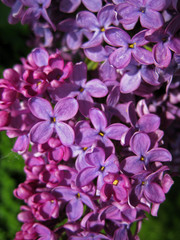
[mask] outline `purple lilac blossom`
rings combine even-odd
[[[76,141],[77,143],[82,145],[83,146],[87,144],[90,146],[96,141],[99,140],[103,142],[105,146],[108,146],[113,148],[113,144],[110,139],[119,140],[121,140],[122,136],[128,131],[128,127],[123,124],[119,123],[115,123],[108,126],[107,125],[107,121],[106,117],[104,113],[98,109],[94,108],[91,108],[89,112],[89,117],[94,128],[91,128],[89,124],[88,124],[80,129],[78,134],[76,136]]]
[[[79,12],[76,19],[77,26],[82,27],[80,28],[86,29],[93,33],[92,37],[86,43],[82,44],[81,48],[89,48],[97,46],[101,44],[106,37],[105,33],[106,31],[115,20],[115,16],[114,5],[106,5],[105,7],[101,8],[97,15],[97,19],[96,17],[93,13],[86,11]]]
[[[123,167],[123,170],[129,173],[136,174],[140,172],[145,169],[150,169],[150,163],[155,162],[162,162],[171,161],[172,157],[170,153],[165,149],[161,148],[154,148],[149,150],[151,143],[150,139],[146,133],[145,133],[137,132],[139,133],[135,133],[131,139],[130,143],[130,147],[132,151],[132,152],[136,154],[136,156],[132,156],[128,157],[124,160],[121,163]]]
[[[4,71],[0,84],[1,130],[5,130],[9,138],[17,137],[13,150],[22,155],[25,161],[25,182],[20,184],[14,192],[15,196],[25,202],[17,219],[23,222],[21,229],[16,235],[15,240],[30,239],[56,240],[64,236],[68,239],[121,239],[125,240],[136,239],[146,212],[156,217],[160,205],[165,199],[165,195],[174,183],[168,170],[178,171],[175,166],[167,167],[172,158],[170,152],[174,158],[179,145],[179,139],[175,140],[177,146],[172,147],[176,135],[179,117],[179,75],[178,44],[179,16],[177,2],[172,0],[172,7],[169,1],[140,1],[136,4],[129,0],[85,1],[60,1],[60,5],[52,1],[24,1],[23,7],[20,1],[2,1],[11,8],[11,15],[12,21],[28,21],[36,33],[35,43],[42,44],[39,40],[44,33],[48,49],[36,47],[22,63]],[[171,52],[173,58],[162,59],[169,54],[161,55],[156,61],[154,56],[156,44],[151,48],[153,42],[161,45],[160,53],[164,49]],[[135,222],[138,224],[133,236],[130,230],[130,225]],[[169,36],[165,39],[161,39],[165,35],[156,37],[156,33],[162,30]],[[84,54],[93,61],[98,62],[95,68],[89,66],[93,63],[85,58]],[[50,27],[56,27],[55,22],[61,32],[52,32]],[[130,35],[119,27],[133,30]],[[85,10],[79,8],[81,2],[89,10]],[[166,130],[166,125],[171,126],[171,134]],[[141,25],[134,27],[139,18]],[[73,13],[65,15],[59,10],[59,6],[61,11]],[[165,146],[172,146],[168,150],[161,146]],[[122,15],[131,9],[128,15]],[[67,45],[71,50],[67,49],[65,45],[65,39]],[[100,234],[101,229],[105,234]]]
[[[101,9],[102,5],[102,0],[90,0],[92,1],[84,0],[62,0],[60,1],[60,5],[59,7],[60,11],[68,13],[71,13],[77,10],[81,3],[81,1],[84,5],[89,11],[96,12],[100,9]]]
[[[58,100],[64,97],[75,97],[75,95],[78,101],[79,105],[79,109],[82,114],[86,116],[88,115],[89,109],[94,106],[93,105],[94,101],[92,97],[99,98],[107,96],[108,90],[106,86],[101,80],[97,79],[93,79],[87,82],[87,67],[85,63],[82,62],[78,63],[73,67],[73,71],[71,76],[71,80],[69,83],[65,83],[61,85],[62,87],[57,89],[51,93],[56,100]]]
[[[106,160],[105,158],[105,154],[102,148],[95,148],[92,153],[88,153],[85,158],[89,166],[86,167],[79,172],[77,176],[76,182],[77,186],[82,187],[90,183],[93,179],[97,178],[97,189],[100,190],[103,185],[104,182],[103,179],[108,173],[117,173],[119,169],[119,163],[117,158],[114,154],[110,155]]]
[[[73,143],[74,139],[74,133],[72,128],[67,124],[63,122],[75,116],[78,110],[78,104],[76,100],[72,98],[65,98],[61,100],[59,100],[57,104],[55,106],[53,111],[52,107],[48,101],[42,98],[36,97],[29,99],[29,107],[32,114],[43,121],[40,121],[33,126],[30,132],[30,138],[32,142],[39,143],[44,143],[48,141],[55,129],[61,141],[64,145],[70,145]]]
[[[129,30],[134,28],[139,18],[140,18],[140,22],[143,28],[144,27],[145,28],[156,29],[162,26],[164,22],[162,16],[160,12],[166,8],[167,1],[165,0],[159,0],[155,2],[156,1],[150,0],[144,0],[146,1],[140,0],[136,2],[132,0],[127,0],[117,5],[117,6],[116,10],[118,14],[119,20],[125,29]]]
[[[121,29],[116,27],[111,27],[113,28],[110,28],[105,32],[107,41],[111,46],[120,47],[114,51],[109,57],[109,60],[111,64],[117,68],[122,69],[126,67],[130,62],[131,60],[131,56],[133,56],[139,63],[147,65],[152,64],[153,64],[153,60],[152,53],[142,47],[148,43],[149,42],[145,40],[145,36],[146,30],[143,30],[135,35],[134,35],[132,39],[130,37],[127,32]]]
[[[147,31],[146,36],[145,38],[150,41],[157,43],[153,46],[152,50],[155,63],[158,67],[163,68],[168,67],[171,61],[172,56],[172,52],[171,51],[175,52],[176,54],[180,54],[180,50],[179,46],[180,44],[180,40],[178,36],[176,36],[176,34],[180,28],[178,23],[180,19],[180,15],[178,15],[172,19],[169,23],[166,28],[162,27],[158,29],[151,29]]]

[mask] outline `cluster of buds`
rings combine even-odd
[[[16,138],[13,150],[24,157],[26,178],[14,191],[15,196],[25,202],[17,219],[23,223],[22,228],[15,236],[15,240],[43,239],[48,240],[68,239],[73,240],[93,239],[124,240],[139,240],[138,234],[146,212],[157,216],[159,207],[173,183],[171,175],[179,171],[180,155],[178,147],[180,139],[178,134],[180,113],[179,104],[180,49],[179,26],[180,15],[178,2],[173,0],[140,0],[135,3],[131,0],[109,0],[77,1],[63,0],[58,1],[44,0],[29,1],[19,0],[5,1],[1,1],[12,8],[9,20],[12,24],[20,20],[22,24],[28,23],[34,31],[36,46],[26,58],[21,58],[21,63],[3,71],[3,77],[0,81],[0,131],[6,131],[8,138]],[[131,233],[131,225],[136,223],[136,233]]]

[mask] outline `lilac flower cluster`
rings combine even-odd
[[[36,36],[35,41],[37,45],[27,57],[21,59],[21,64],[16,65],[11,69],[4,70],[3,77],[0,81],[0,131],[6,131],[9,138],[17,138],[13,150],[24,157],[26,178],[14,191],[15,196],[25,202],[17,219],[23,223],[21,230],[15,235],[15,240],[39,239],[44,240],[56,240],[64,237],[71,240],[93,239],[126,240],[139,240],[138,234],[146,211],[157,217],[160,204],[165,201],[165,195],[174,183],[170,174],[179,172],[179,135],[180,102],[179,85],[180,70],[179,6],[177,1],[169,0],[144,1],[120,0],[105,1],[67,0],[54,1],[46,0],[26,1],[22,0],[10,1],[1,1],[11,7],[10,22],[15,23],[20,20],[22,24],[29,23]],[[131,226],[136,222],[136,231],[132,235]],[[42,36],[44,41],[38,41]]]

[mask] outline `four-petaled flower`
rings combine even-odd
[[[38,97],[34,97],[29,100],[29,108],[33,115],[40,119],[32,128],[30,131],[30,138],[32,142],[42,144],[48,141],[55,130],[59,137],[62,144],[67,146],[72,144],[74,140],[74,132],[72,128],[66,123],[64,121],[68,120],[75,116],[78,110],[78,105],[77,101],[73,98],[65,98],[58,101],[53,109],[50,103],[46,100],[42,98]]]

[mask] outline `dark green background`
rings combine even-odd
[[[16,220],[20,205],[24,203],[16,199],[13,195],[13,190],[17,187],[19,183],[23,182],[25,178],[23,171],[24,163],[23,159],[19,156],[11,151],[13,145],[14,139],[9,140],[5,133],[1,131],[0,136],[0,240],[13,240],[16,232],[20,230],[21,224]],[[174,178],[175,183],[167,195],[167,200],[161,205],[158,216],[157,218],[149,216],[149,220],[144,220],[144,221],[140,235],[141,240],[175,240],[180,239],[180,178]],[[9,11],[10,9],[5,6],[0,1],[0,74],[1,78],[3,69],[12,67],[15,63],[20,63],[20,57],[25,57],[30,51],[26,45],[27,40],[30,33],[27,26],[23,26],[19,24],[13,25],[9,25],[7,20]]]

